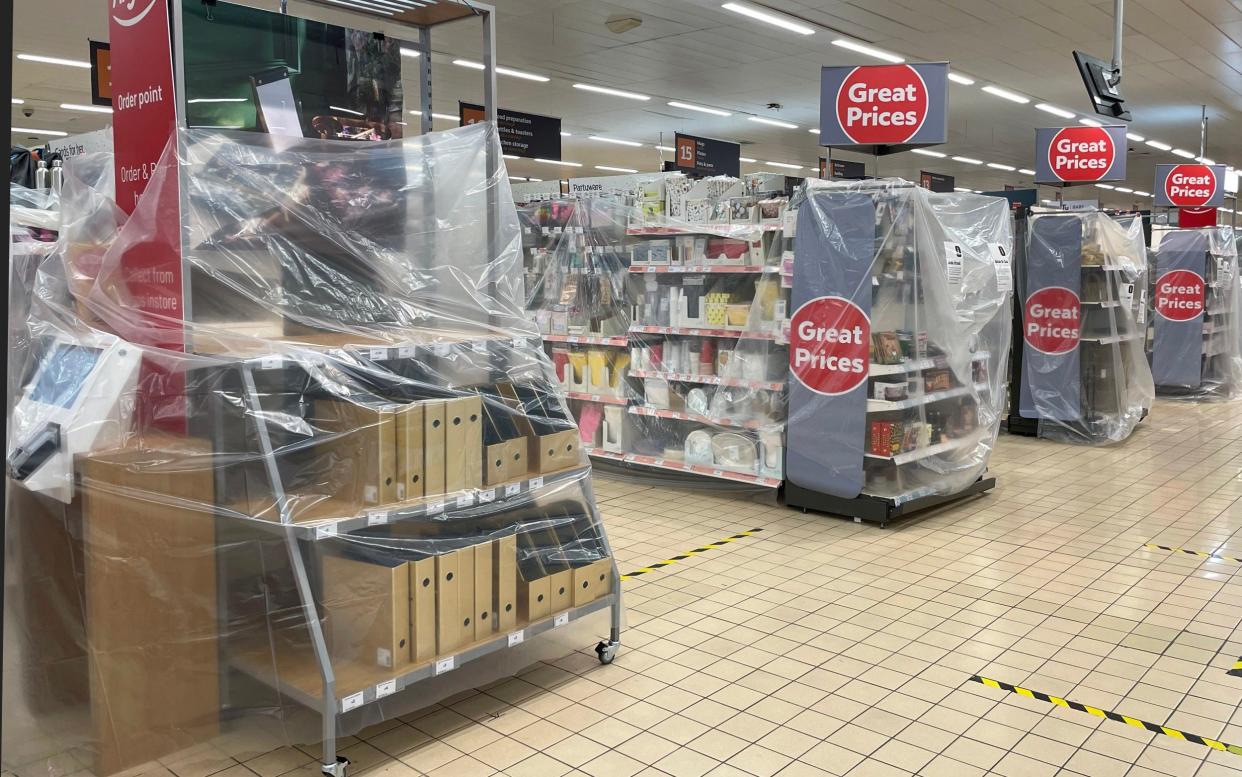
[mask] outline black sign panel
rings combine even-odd
[[[836,159],[831,160],[821,157],[819,161],[820,174],[821,178],[836,180],[866,180],[865,163]]]
[[[953,176],[926,171],[920,171],[920,186],[933,192],[943,193],[954,192],[955,180]]]
[[[708,176],[724,175],[734,177],[740,177],[740,144],[677,133],[675,133],[675,164],[678,169],[691,175]]]
[[[526,158],[561,159],[561,119],[534,114],[498,109],[497,114],[498,131],[504,153]],[[480,122],[485,119],[485,107],[461,102],[459,106],[459,117],[463,126]]]

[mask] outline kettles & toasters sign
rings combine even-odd
[[[820,146],[847,147],[879,153],[891,153],[913,147],[945,143],[947,134],[947,63],[922,63],[869,66],[823,67],[821,73],[821,114]]]
[[[1036,128],[1035,181],[1042,184],[1070,184],[1119,180],[1126,180],[1127,139],[1125,126],[1075,126],[1059,128]]]

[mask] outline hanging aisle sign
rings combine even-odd
[[[560,160],[562,152],[561,135],[561,119],[557,118],[502,109],[497,110],[497,128],[504,153],[521,157]],[[478,123],[485,120],[485,106],[459,102],[459,118],[462,126]]]
[[[937,173],[929,171],[920,171],[920,186],[933,192],[942,193],[952,193],[955,189],[955,177],[950,175]]]
[[[922,63],[868,66],[823,67],[821,73],[820,146],[851,148],[877,154],[887,154],[913,147],[945,143],[947,136],[947,63]]]
[[[1156,280],[1154,290],[1154,331],[1152,369],[1154,381],[1157,386],[1187,389],[1196,388],[1201,384],[1205,295],[1205,276],[1209,244],[1208,234],[1202,231],[1178,230],[1165,234],[1156,252]]]
[[[1025,286],[1021,291],[1024,301],[1022,317],[1023,353],[1019,411],[1023,418],[1076,421],[1081,418],[1079,352],[1081,332],[1082,221],[1076,216],[1044,216],[1033,220],[1026,261]]]
[[[1225,165],[1184,164],[1157,164],[1153,193],[1155,206],[1174,207],[1221,207],[1224,203]]]
[[[713,176],[722,175],[740,178],[740,145],[736,143],[689,135],[675,133],[676,168],[691,175],[704,176]]]
[[[1125,181],[1128,144],[1125,126],[1074,126],[1058,128],[1036,128],[1035,182],[1045,184],[1069,184],[1108,181]]]

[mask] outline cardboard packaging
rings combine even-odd
[[[518,540],[514,534],[495,541],[492,545],[495,554],[493,564],[495,579],[496,604],[495,608],[498,631],[507,632],[515,628],[518,615],[518,598],[517,593],[518,579],[516,549]]]
[[[331,456],[336,478],[341,478],[341,487],[333,496],[349,505],[357,506],[395,503],[398,499],[396,428],[396,412],[399,406],[389,403],[364,404],[361,399],[354,401],[327,399],[316,401],[311,422],[314,427],[328,434],[320,446],[322,456]]]
[[[366,666],[398,670],[412,663],[410,620],[410,578],[406,560],[397,557],[377,554],[374,558],[358,559],[326,555],[323,561],[323,605],[330,649],[334,659]]]
[[[461,644],[462,630],[460,624],[460,579],[461,573],[458,554],[453,552],[435,556],[436,584],[435,596],[436,612],[436,651],[438,655],[447,655]]]
[[[412,635],[412,658],[415,663],[421,663],[433,659],[436,654],[437,613],[436,604],[437,576],[435,558],[428,558],[408,563],[410,594],[410,612],[409,619]]]
[[[611,589],[612,565],[612,558],[604,558],[585,566],[573,569],[573,606],[578,607],[589,603],[609,593]]]
[[[445,427],[446,409],[444,400],[433,400],[422,403],[424,416],[423,435],[424,494],[429,498],[446,493],[446,439]]]
[[[397,499],[404,501],[421,498],[424,494],[424,406],[419,403],[412,403],[399,408],[396,417],[397,469],[398,477]]]
[[[473,590],[473,610],[474,626],[473,641],[480,641],[491,636],[496,627],[495,605],[494,560],[495,551],[492,542],[478,544],[472,548],[474,573]]]

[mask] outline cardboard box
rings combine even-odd
[[[436,651],[438,655],[448,655],[461,644],[462,631],[460,624],[460,571],[459,557],[455,551],[435,556],[436,584],[435,596],[436,608]]]
[[[586,604],[607,594],[611,590],[612,568],[612,558],[604,558],[585,566],[573,569],[573,606],[578,607]]]
[[[528,624],[547,618],[551,610],[550,577],[544,577],[531,581],[521,581],[518,585],[518,613],[523,622]]]
[[[474,551],[472,547],[467,547],[456,551],[460,573],[460,578],[458,591],[459,599],[458,611],[460,636],[460,644],[467,645],[475,641],[475,576]]]
[[[431,400],[423,403],[424,427],[423,441],[424,447],[424,496],[433,497],[446,493],[445,456],[446,435],[445,430],[445,402],[441,400]]]
[[[419,403],[411,403],[400,408],[396,415],[397,471],[398,477],[397,499],[405,501],[421,498],[424,494],[424,406]]]
[[[517,547],[517,539],[514,534],[495,541],[492,545],[495,554],[493,564],[495,579],[494,587],[496,595],[495,611],[499,631],[506,632],[513,630],[516,626],[519,607],[517,593],[518,580],[516,551]]]
[[[410,620],[410,579],[406,561],[398,557],[378,554],[372,559],[325,556],[323,563],[323,602],[329,647],[335,661],[354,663],[364,666],[399,670],[412,662]]]
[[[573,582],[574,574],[572,568],[554,574],[549,577],[549,595],[551,602],[551,614],[558,614],[571,608],[573,603]]]
[[[481,399],[477,396],[449,399],[444,402],[445,457],[445,492],[450,493],[467,489],[476,489],[482,486],[482,449]]]
[[[397,501],[396,410],[399,406],[391,404],[363,404],[337,399],[316,400],[311,424],[332,437],[324,437],[321,456],[332,456],[333,477],[342,481],[333,496],[349,504],[362,505],[389,504]]]
[[[412,647],[412,658],[415,663],[421,663],[433,659],[436,654],[437,615],[436,600],[437,580],[436,561],[434,557],[407,563],[410,579],[410,616]]]
[[[474,584],[473,614],[474,620],[474,641],[482,640],[491,636],[496,627],[495,607],[494,567],[493,563],[494,549],[492,541],[473,546]]]

